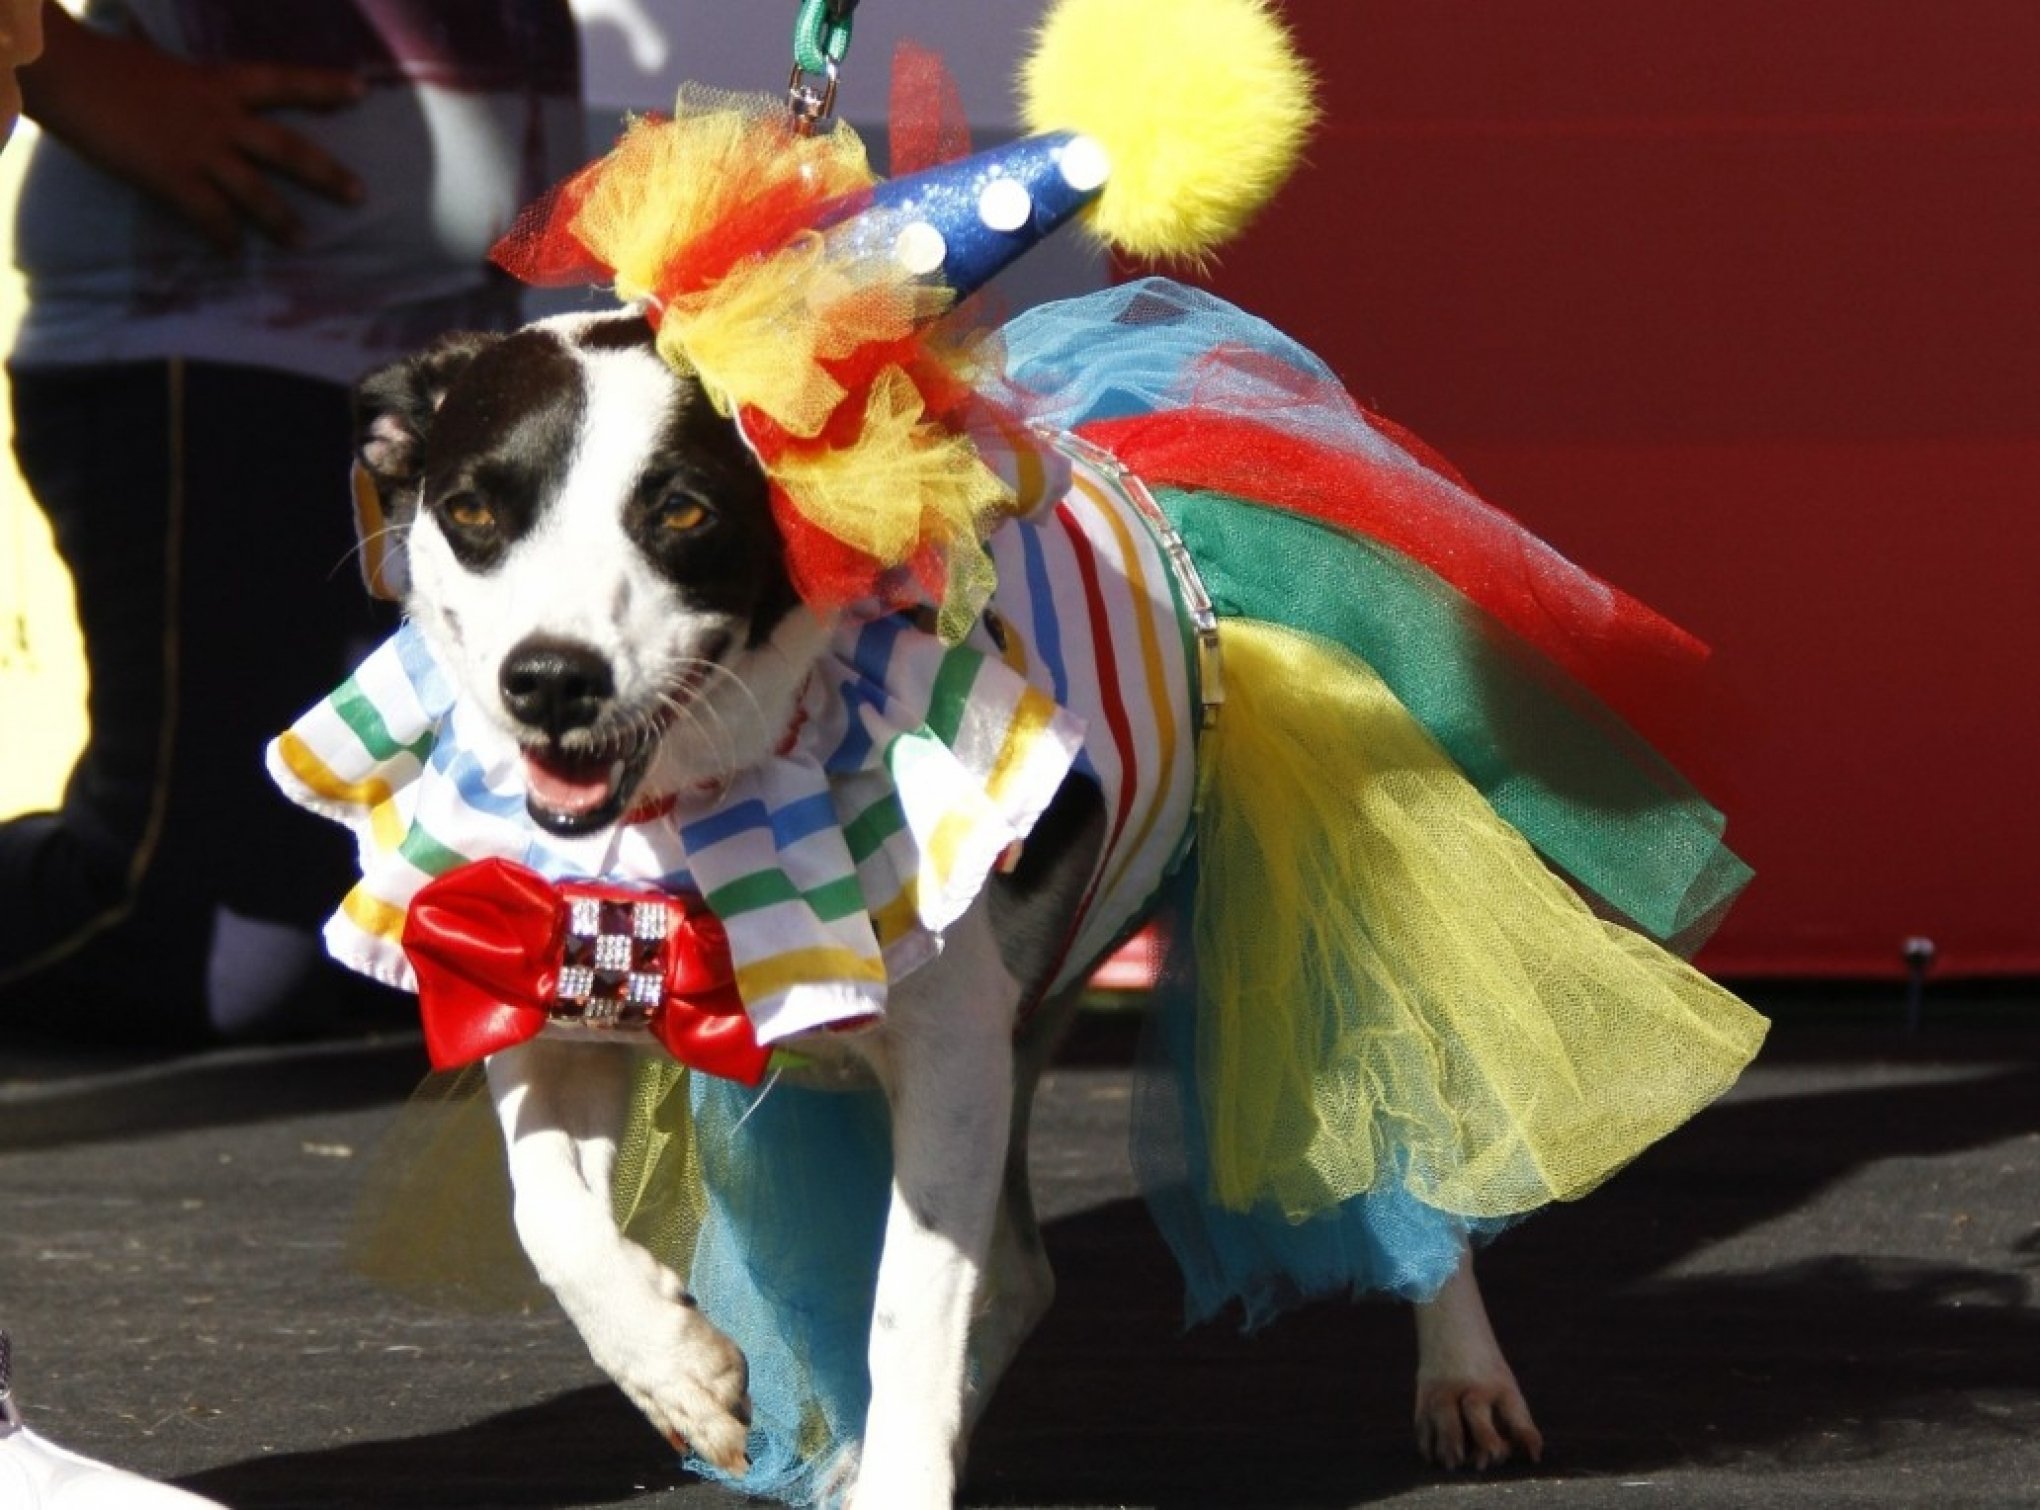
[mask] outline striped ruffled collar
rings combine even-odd
[[[355,832],[363,876],[325,928],[329,950],[339,961],[396,987],[416,987],[400,942],[406,904],[426,882],[467,861],[512,859],[549,877],[644,884],[701,895],[727,928],[739,992],[761,1043],[883,1016],[889,985],[932,958],[1007,849],[1025,837],[1080,754],[1084,723],[1006,665],[982,637],[951,648],[897,616],[845,627],[807,685],[790,743],[716,793],[685,794],[581,839],[560,839],[541,830],[527,815],[516,745],[458,696],[419,628],[408,624],[270,746],[269,769],[287,796]]]

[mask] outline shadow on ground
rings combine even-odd
[[[1675,1466],[1748,1460],[1826,1462],[1878,1454],[1903,1437],[1911,1450],[1958,1458],[1983,1438],[2015,1439],[2040,1427],[2040,1313],[2027,1304],[2028,1271],[2040,1270],[2040,1198],[2024,1241],[1981,1262],[1927,1263],[1840,1253],[1768,1252],[1760,1230],[1872,1162],[1928,1158],[2040,1135],[2040,1069],[2022,1065],[1957,1080],[1732,1103],[1710,1111],[1584,1203],[1547,1213],[1507,1237],[1482,1267],[1490,1308],[1552,1448],[1546,1467],[1565,1473],[1638,1475]],[[990,1504],[1355,1505],[1429,1478],[1414,1460],[1407,1425],[1415,1348],[1397,1307],[1318,1305],[1247,1339],[1213,1326],[1177,1336],[1176,1274],[1137,1206],[1122,1202],[1053,1226],[1049,1237],[1063,1283],[1056,1307],[1001,1391],[973,1454],[973,1493]],[[1708,1273],[1703,1255],[1714,1245],[1747,1233],[1743,1269]]]
[[[559,1510],[624,1502],[639,1494],[691,1481],[632,1406],[612,1387],[582,1388],[482,1419],[455,1431],[253,1459],[180,1480],[182,1486],[242,1510],[501,1510]]]
[[[417,1034],[398,1034],[390,1037],[223,1050],[181,1058],[154,1061],[111,1057],[41,1057],[0,1041],[0,1150],[25,1150],[236,1125],[319,1112],[347,1110],[402,1100],[417,1086],[428,1065]]]
[[[1877,1227],[1925,1202],[1961,1200],[1940,1187],[1946,1158],[1976,1152],[1986,1182],[2002,1145],[2040,1135],[2040,1055],[2029,1038],[1962,1038],[1958,1074],[1923,1081],[1856,1073],[1848,1058],[1782,1043],[1780,1056],[1822,1062],[1807,1088],[1731,1102],[1707,1113],[1586,1202],[1544,1215],[1508,1237],[1483,1269],[1491,1307],[1553,1448],[1544,1473],[1521,1475],[1517,1493],[1558,1503],[1567,1476],[1639,1475],[1684,1466],[1739,1464],[1768,1475],[1904,1453],[1906,1462],[1959,1477],[1980,1449],[2040,1432],[2040,1315],[2024,1299],[2040,1261],[2040,1224],[2015,1243],[1961,1246],[1959,1209],[1946,1259],[1893,1258]],[[967,1498],[986,1505],[1260,1506],[1336,1510],[1431,1481],[1412,1455],[1407,1425],[1413,1345],[1398,1307],[1318,1305],[1247,1339],[1219,1326],[1180,1332],[1180,1280],[1137,1202],[1114,1201],[1048,1227],[1061,1287],[1056,1308],[1008,1378],[977,1437]],[[612,1503],[686,1480],[615,1392],[592,1388],[506,1411],[453,1432],[231,1464],[186,1482],[243,1509],[565,1507]],[[1842,1181],[1893,1161],[1904,1174],[1892,1210],[1850,1210],[1844,1226],[1862,1240],[1817,1242],[1787,1220]]]

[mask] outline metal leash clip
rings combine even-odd
[[[829,61],[820,76],[824,81],[819,90],[813,81],[817,76],[809,73],[796,62],[789,77],[788,101],[798,135],[811,136],[820,128],[833,111],[838,82],[838,70],[835,62]]]
[[[794,60],[788,83],[788,101],[797,134],[807,137],[822,128],[833,111],[837,93],[839,66],[849,47],[856,0],[803,0],[795,25],[793,43]]]

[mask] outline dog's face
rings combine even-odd
[[[728,420],[656,355],[645,320],[619,313],[549,320],[507,336],[458,336],[366,378],[356,393],[358,451],[396,527],[408,529],[408,608],[474,705],[486,710],[523,750],[529,811],[550,832],[576,835],[610,824],[637,802],[719,780],[761,758],[780,736],[829,627],[801,605],[789,579],[762,472]]]

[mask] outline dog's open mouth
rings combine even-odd
[[[697,659],[661,692],[656,711],[606,719],[593,728],[571,730],[564,737],[529,739],[521,745],[527,809],[534,821],[551,834],[568,837],[589,833],[610,825],[626,814],[644,781],[663,740],[715,670],[725,639],[716,639],[711,654]]]
[[[523,751],[527,811],[541,827],[558,836],[572,836],[591,832],[615,821],[625,810],[644,775],[657,740],[644,737],[625,753],[605,752],[578,753],[558,746],[526,746]]]

